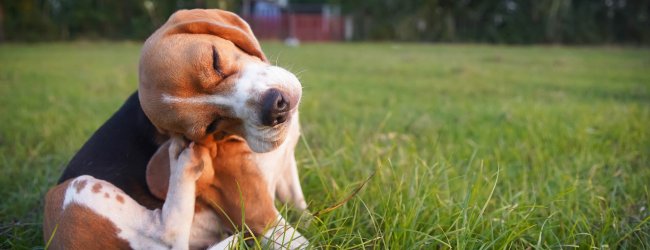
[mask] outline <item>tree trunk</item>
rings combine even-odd
[[[5,40],[4,29],[4,9],[2,5],[2,1],[0,1],[0,42],[2,42]]]

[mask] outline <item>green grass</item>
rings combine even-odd
[[[269,42],[264,47],[270,59],[299,74],[304,87],[301,115],[304,137],[297,150],[303,188],[312,211],[323,209],[343,199],[375,171],[377,173],[353,199],[300,230],[317,246],[336,246],[342,248],[416,249],[445,248],[475,249],[480,248],[650,248],[650,49],[598,47],[519,47],[468,45],[370,44],[308,44],[294,49]],[[43,245],[40,229],[43,194],[55,183],[67,161],[97,127],[105,121],[137,86],[137,65],[140,43],[74,43],[67,44],[1,45],[0,53],[0,248],[37,248]]]

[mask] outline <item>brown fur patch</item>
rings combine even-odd
[[[120,231],[111,221],[97,214],[88,207],[74,203],[69,204],[64,211],[62,207],[67,188],[73,188],[80,190],[78,186],[81,185],[81,190],[86,181],[76,182],[71,186],[69,180],[50,189],[45,198],[43,233],[44,241],[47,242],[52,236],[52,240],[49,249],[130,249],[129,243],[117,236]]]
[[[118,194],[116,195],[116,199],[119,203],[124,204],[124,197],[122,195]]]
[[[101,183],[98,182],[94,184],[92,188],[92,192],[95,193],[99,193],[102,188],[102,187]]]
[[[131,249],[129,243],[117,236],[120,231],[111,221],[95,213],[90,209],[84,206],[78,204],[72,203],[66,209],[58,220],[59,225],[51,243],[50,249]],[[101,234],[101,238],[96,237]]]
[[[81,180],[83,181],[75,181],[74,186],[76,188],[76,192],[78,193],[82,191],[85,186],[86,186],[87,182],[86,180]]]
[[[106,191],[104,194],[105,199],[106,198],[110,198],[110,196]]]
[[[194,209],[195,214],[198,213],[202,212],[205,209],[209,209],[209,206],[208,206],[201,201],[202,200],[197,199],[195,202],[195,211]]]
[[[44,242],[48,241],[57,223],[62,211],[62,207],[65,196],[66,190],[73,187],[77,189],[78,182],[72,182],[72,179],[69,180],[51,188],[47,193],[45,197],[44,211],[43,232]],[[76,190],[79,192],[79,189]]]

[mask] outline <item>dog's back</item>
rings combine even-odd
[[[150,193],[145,180],[146,167],[149,160],[159,147],[167,138],[160,134],[145,115],[140,105],[137,91],[127,99],[127,100],[119,110],[104,124],[100,127],[75,155],[67,166],[59,180],[59,184],[76,177],[83,175],[88,175],[111,183],[120,189],[144,206],[150,209],[162,207],[162,202]]]

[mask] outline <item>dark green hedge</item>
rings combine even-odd
[[[447,42],[479,42],[525,44],[535,43],[592,44],[650,44],[650,0],[425,0],[289,0],[293,4],[310,4],[327,3],[341,6],[341,12],[354,20],[354,39],[363,40],[438,41]],[[82,39],[144,39],[172,13],[177,9],[188,8],[224,8],[235,11],[241,6],[242,0],[132,0],[0,0],[0,40],[27,41]]]

